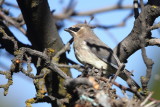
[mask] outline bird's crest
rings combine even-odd
[[[88,24],[89,26],[90,22],[94,19],[94,16],[91,16],[89,21],[88,23],[85,19],[84,24]]]
[[[84,24],[85,24],[91,28],[92,29],[97,28],[95,26],[91,26],[90,24],[91,22],[94,18],[94,16],[91,16],[89,21],[88,23],[85,19]]]

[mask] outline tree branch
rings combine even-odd
[[[136,20],[135,20],[133,29],[132,30],[129,35],[120,42],[114,49],[115,54],[117,54],[117,55],[121,62],[122,62],[126,63],[129,56],[130,56],[135,52],[141,48],[140,43],[141,45],[141,41],[139,40],[139,36],[142,35],[142,28],[143,28],[141,20],[142,16],[142,13],[140,13],[140,14]],[[144,7],[144,12],[147,18],[146,20],[145,18],[146,24],[146,26],[149,27],[153,24],[155,20],[160,14],[160,7],[157,6],[156,8],[152,7],[152,5],[148,4]],[[151,33],[149,30],[145,36],[145,46],[148,46],[147,39],[150,39],[151,37]]]

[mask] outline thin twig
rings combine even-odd
[[[14,45],[14,50],[16,51],[18,49],[18,45],[16,39],[15,41],[14,37],[9,36],[5,33],[4,29],[0,26],[0,31],[3,35],[3,37],[1,38],[6,39],[12,41]]]
[[[12,72],[8,71],[10,72],[5,71],[7,72],[1,71],[0,70],[0,74],[5,75],[6,79],[8,79],[8,82],[6,84],[2,85],[0,85],[0,88],[3,88],[4,90],[4,95],[5,97],[8,93],[8,90],[11,84],[12,86],[13,82],[12,77]]]
[[[153,92],[151,92],[140,105],[143,106],[149,101],[149,99],[153,94]]]
[[[21,54],[23,55],[25,53],[29,53],[31,55],[37,56],[41,58],[45,61],[46,65],[46,67],[47,67],[53,71],[57,73],[63,78],[65,79],[69,78],[71,78],[67,76],[62,70],[52,63],[50,62],[50,58],[45,54],[39,51],[28,48],[22,47],[21,49],[20,47],[20,51],[23,52]]]
[[[160,28],[160,22],[152,26],[148,29],[149,31],[154,30]]]
[[[121,64],[117,70],[112,80],[112,84],[114,82],[117,77],[120,73],[122,70],[123,72],[123,70],[125,66],[124,64]]]
[[[73,38],[71,38],[67,44],[59,51],[55,54],[54,58],[57,58],[62,54],[70,49],[70,46],[73,41]]]
[[[160,47],[160,39],[158,38],[153,38],[148,40],[149,46],[154,46],[155,45]]]
[[[131,9],[134,7],[132,5],[128,5],[124,6],[114,5],[116,6],[105,6],[104,8],[89,10],[91,11],[79,12],[73,12],[75,13],[70,15],[73,16],[89,16],[100,13],[105,12],[111,11],[119,9],[123,10],[124,9]],[[54,16],[55,18],[60,19],[64,19],[68,18],[68,15],[64,15],[64,13],[61,14],[55,15]]]
[[[20,24],[15,21],[10,17],[2,13],[4,12],[0,11],[0,16],[7,22],[14,26],[18,29],[25,35],[26,35],[26,31],[20,26]]]
[[[141,44],[140,43],[142,52],[142,57],[144,61],[144,63],[145,63],[147,68],[146,73],[146,77],[141,77],[141,81],[143,89],[146,89],[147,88],[147,84],[148,84],[150,77],[151,79],[151,74],[153,63],[153,61],[147,57],[145,46],[145,39],[144,39],[146,35],[147,31],[148,33],[145,19],[145,14],[143,0],[140,0],[140,3],[142,11],[142,35],[140,36]]]

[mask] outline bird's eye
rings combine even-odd
[[[81,29],[78,27],[74,27],[76,28],[70,27],[69,29],[75,32],[77,32]]]

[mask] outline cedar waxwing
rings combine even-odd
[[[118,67],[118,64],[116,58],[114,57],[112,49],[110,48],[97,37],[93,31],[93,27],[92,27],[87,24],[77,24],[73,26],[65,29],[65,31],[69,32],[73,37],[74,39],[74,45],[73,45],[76,58],[83,64],[85,65],[87,64],[97,68],[98,69],[104,69],[107,75],[108,74],[113,74],[117,71]],[[127,80],[127,76],[122,73],[121,72],[119,76],[126,81]],[[133,83],[137,86],[139,84],[135,83]],[[138,87],[139,89],[139,86]]]

